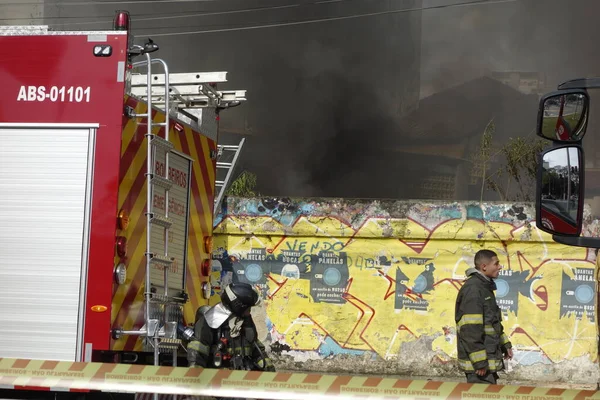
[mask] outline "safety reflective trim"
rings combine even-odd
[[[209,355],[209,350],[210,352],[209,346],[206,345],[198,341],[191,341],[188,345],[188,350],[193,350],[203,355]]]
[[[496,335],[497,333],[493,326],[489,325],[485,325],[484,328],[485,334],[488,335]]]
[[[269,358],[264,358],[257,360],[256,363],[259,367],[263,369],[273,367],[273,364]]]
[[[485,350],[481,350],[479,351],[473,352],[469,354],[469,357],[472,363],[476,363],[479,362],[484,361],[487,359],[487,355]]]
[[[488,359],[488,365],[487,369],[494,372],[500,370],[502,366],[503,365],[501,360],[492,359]],[[465,371],[473,371],[475,370],[471,361],[467,360],[458,359],[458,361],[459,367]]]
[[[500,369],[503,365],[502,360],[493,359],[489,359],[488,362],[488,369],[491,371],[496,371]]]
[[[468,360],[464,360],[458,359],[458,363],[461,368],[466,371],[474,371],[474,368],[472,363]]]
[[[478,324],[483,325],[483,314],[464,314],[458,322],[456,326],[460,329],[462,326],[470,324]]]
[[[246,356],[250,356],[252,353],[252,349],[254,349],[250,346],[245,346],[243,347],[239,346],[232,347],[227,348],[229,354],[237,354]]]
[[[509,343],[509,339],[507,335],[504,333],[503,333],[500,338],[500,341],[501,345],[505,345],[505,344]]]

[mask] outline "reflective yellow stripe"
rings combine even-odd
[[[496,371],[500,369],[503,365],[502,360],[501,360],[492,359],[488,360],[488,369],[491,371]]]
[[[188,350],[192,350],[196,351],[201,354],[205,355],[209,355],[209,347],[198,341],[191,341],[188,345]]]
[[[509,343],[509,339],[507,335],[503,333],[500,338],[500,342],[503,346],[504,345],[508,343]]]
[[[474,368],[471,362],[467,360],[464,360],[458,359],[458,363],[461,368],[466,371],[474,371]]]
[[[494,372],[502,368],[502,360],[490,359],[488,361],[488,370]],[[459,367],[465,371],[474,371],[473,363],[471,361],[458,359],[458,361]]]
[[[490,335],[495,335],[497,333],[493,327],[494,326],[489,325],[485,325],[484,328],[485,334]]]
[[[463,326],[469,324],[479,324],[483,325],[483,314],[466,314],[461,317],[462,318],[458,321],[457,326],[459,329]]]
[[[476,363],[479,362],[484,361],[487,359],[487,355],[485,350],[481,350],[469,354],[469,357],[472,363]]]

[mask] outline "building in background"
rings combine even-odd
[[[498,153],[498,149],[512,137],[533,135],[538,95],[524,93],[489,77],[481,77],[422,99],[418,109],[403,120],[402,131],[397,137],[401,138],[395,146],[390,145],[409,166],[407,168],[408,176],[419,177],[410,188],[410,195],[417,199],[460,200],[473,200],[481,198],[482,170],[477,158],[483,134],[488,124],[493,120],[495,128],[492,138],[492,154]],[[486,189],[484,200],[496,200],[498,195]],[[490,170],[497,168],[500,161],[500,156],[491,158]]]
[[[547,83],[546,74],[542,72],[507,71],[491,71],[490,77],[501,82],[526,95],[534,94],[540,96],[547,92]]]
[[[0,25],[41,25],[43,22],[45,1],[40,0],[35,3],[25,1],[21,2],[13,0],[0,0],[0,13],[2,21]]]

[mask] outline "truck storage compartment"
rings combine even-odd
[[[87,270],[89,223],[95,129],[66,126],[6,126],[0,126],[0,285],[0,357],[73,361],[81,359],[86,274]]]

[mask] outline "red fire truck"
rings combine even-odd
[[[213,212],[231,175],[232,163],[216,162],[223,151],[239,152],[241,146],[217,146],[219,112],[245,101],[245,90],[219,91],[215,85],[226,80],[226,72],[170,74],[165,62],[150,55],[159,48],[151,40],[143,45],[133,45],[128,12],[117,12],[112,30],[88,32],[54,32],[44,26],[0,28],[0,239],[2,254],[0,261],[0,357],[43,360],[94,361],[164,365],[176,364],[181,342],[177,333],[182,324],[193,322],[197,308],[208,303],[211,295],[209,280]],[[219,167],[223,168],[227,177],[218,180]]]

